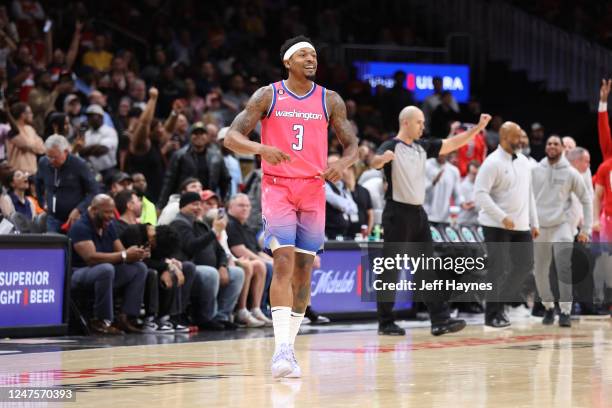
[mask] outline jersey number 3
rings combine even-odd
[[[293,131],[297,132],[295,135],[297,142],[292,144],[292,149],[296,151],[301,151],[303,148],[303,137],[304,129],[303,125],[299,124],[294,124],[293,127]]]

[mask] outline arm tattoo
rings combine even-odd
[[[329,108],[330,123],[334,130],[345,151],[350,148],[355,150],[355,154],[357,147],[357,138],[350,123],[347,118],[347,113],[346,106],[340,95],[333,91],[328,90],[326,94],[326,101]]]
[[[246,136],[254,129],[257,123],[266,113],[270,105],[272,98],[272,90],[270,86],[266,86],[258,89],[250,98],[244,110],[237,115],[229,128],[238,132]]]

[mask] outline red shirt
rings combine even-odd
[[[608,216],[612,216],[612,157],[603,162],[600,166],[595,176],[595,184],[603,186],[603,192],[602,203],[601,207],[603,212]],[[599,216],[597,213],[595,216]]]
[[[487,153],[487,148],[486,139],[484,135],[484,131],[481,131],[471,140],[468,143],[457,150],[457,157],[456,164],[459,169],[461,177],[465,177],[467,175],[469,163],[474,160],[482,165]],[[465,127],[462,126],[454,132],[455,135],[465,131]]]

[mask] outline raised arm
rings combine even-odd
[[[358,141],[351,125],[347,118],[347,113],[346,106],[342,98],[336,92],[327,90],[326,95],[326,102],[329,112],[329,117],[330,123],[335,132],[338,139],[343,147],[343,154],[340,160],[332,163],[321,175],[324,178],[333,182],[339,181],[342,177],[343,170],[355,163],[358,159]]]
[[[68,51],[66,57],[66,69],[71,70],[74,63],[78,54],[79,47],[83,23],[77,20],[75,24],[75,31]]]
[[[268,110],[272,101],[273,93],[272,87],[267,86],[259,89],[253,94],[249,100],[245,109],[238,114],[232,123],[224,141],[224,146],[238,154],[254,154],[261,155],[262,159],[273,165],[290,160],[290,156],[279,149],[274,147],[251,141],[248,139],[248,135],[255,127],[258,121],[264,117]]]
[[[600,98],[598,110],[598,130],[599,142],[603,158],[604,161],[612,156],[612,134],[610,130],[609,120],[607,108],[607,102],[612,84],[612,80],[608,79],[608,80],[603,79],[600,89]]]
[[[446,155],[458,149],[469,142],[472,138],[484,129],[485,129],[487,125],[491,119],[491,116],[487,114],[481,114],[479,122],[477,125],[460,134],[450,138],[444,139],[439,154],[442,155]]]
[[[158,96],[158,90],[152,86],[149,91],[149,99],[143,111],[140,116],[134,131],[130,136],[129,150],[133,153],[140,154],[147,152],[150,147],[150,142],[149,137],[151,124],[155,110]]]

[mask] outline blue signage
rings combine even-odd
[[[0,327],[40,326],[62,325],[65,278],[65,252],[63,248],[52,249],[0,249]]]
[[[393,75],[398,71],[403,71],[406,75],[406,81],[404,87],[412,91],[416,100],[422,102],[425,98],[433,93],[433,78],[437,76],[442,77],[443,89],[450,91],[459,103],[464,103],[468,102],[470,95],[470,87],[469,66],[465,65],[433,64],[425,64],[402,62],[368,62],[360,61],[354,63],[358,73],[358,79],[369,82],[373,90],[376,86],[381,85],[390,88],[394,85]]]

